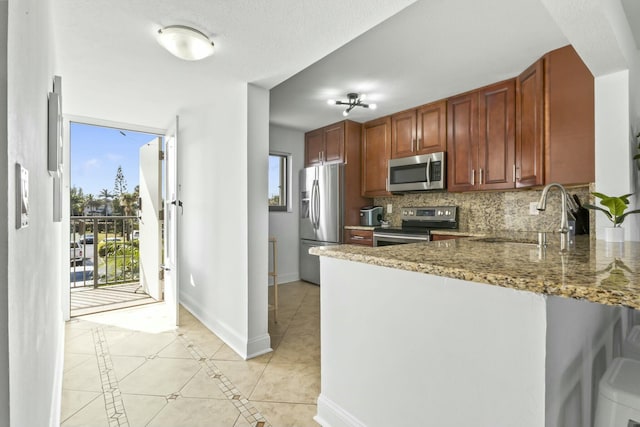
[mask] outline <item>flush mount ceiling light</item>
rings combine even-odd
[[[347,93],[348,101],[333,100],[332,98],[326,102],[331,105],[345,105],[349,106],[343,111],[343,116],[348,116],[352,109],[359,106],[365,108],[374,109],[378,108],[376,104],[368,104],[361,102],[365,99],[365,95],[360,95],[356,93]]]
[[[175,56],[182,59],[191,61],[203,59],[213,54],[214,43],[203,33],[191,27],[179,25],[172,25],[158,30],[158,43]]]

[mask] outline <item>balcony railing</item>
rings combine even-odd
[[[90,286],[95,287],[139,281],[139,269],[138,218],[134,216],[71,216],[70,221],[70,287]]]

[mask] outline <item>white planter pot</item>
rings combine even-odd
[[[624,237],[624,228],[620,227],[606,227],[605,230],[605,241],[608,242],[624,242],[625,238]]]

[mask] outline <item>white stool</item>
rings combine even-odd
[[[278,322],[277,318],[278,312],[278,295],[277,272],[277,241],[275,237],[269,237],[269,243],[273,245],[273,254],[272,258],[273,262],[273,270],[269,271],[268,275],[273,278],[274,292],[274,322],[276,323]]]
[[[594,427],[640,427],[640,361],[624,358],[615,358],[600,381]]]

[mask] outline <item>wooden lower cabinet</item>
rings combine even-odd
[[[348,229],[344,229],[344,240],[346,244],[354,244],[368,246],[373,246],[373,230]]]

